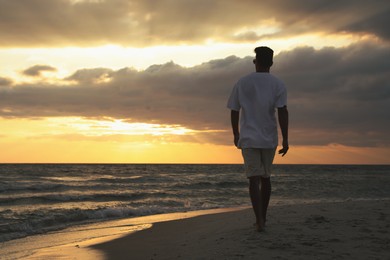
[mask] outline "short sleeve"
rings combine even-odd
[[[277,95],[275,104],[276,108],[281,108],[285,106],[287,106],[287,91],[285,86],[281,81],[279,88],[278,94]]]
[[[228,100],[227,107],[232,110],[237,111],[239,111],[241,107],[240,103],[239,103],[238,86],[238,82],[234,87]]]

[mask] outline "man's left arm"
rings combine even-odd
[[[278,117],[279,123],[281,130],[283,140],[282,143],[282,149],[279,150],[279,154],[282,154],[283,157],[287,152],[289,148],[288,137],[289,116],[288,109],[287,111],[287,106],[283,106],[285,107],[278,108]]]

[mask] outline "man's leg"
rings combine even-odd
[[[270,177],[266,178],[265,177],[261,177],[261,190],[260,195],[261,199],[262,215],[264,222],[264,226],[265,226],[267,211],[270,199],[272,187],[271,186],[271,182]]]
[[[253,177],[249,177],[249,192],[252,205],[255,214],[256,220],[256,227],[257,231],[261,231],[264,229],[265,225],[265,221],[263,216],[262,207],[263,209],[262,202],[262,197],[260,189],[260,176],[251,176]]]
[[[272,166],[275,154],[276,148],[272,148],[274,149],[262,149],[260,150],[261,156],[261,163],[263,167],[265,173],[261,178],[261,197],[262,211],[264,222],[265,223],[266,221],[267,211],[270,199],[271,193],[271,181],[270,179]]]
[[[255,214],[256,220],[257,230],[262,231],[265,227],[267,211],[270,199],[271,191],[271,183],[270,178],[266,178],[258,176],[249,177],[249,190],[252,206]],[[261,184],[261,190],[260,187],[260,182]]]

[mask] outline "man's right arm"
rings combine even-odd
[[[231,110],[231,124],[233,132],[234,138],[234,143],[237,148],[240,133],[239,135],[239,111]]]
[[[279,154],[282,154],[283,157],[287,152],[289,148],[288,139],[288,134],[289,116],[288,111],[286,106],[285,106],[281,108],[278,108],[278,117],[279,123],[281,130],[283,140],[282,143],[282,149],[279,150]]]

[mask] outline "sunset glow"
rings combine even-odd
[[[260,45],[270,46],[275,52],[275,62],[271,71],[285,82],[288,90],[291,127],[290,136],[291,150],[285,158],[276,157],[276,163],[350,164],[390,164],[389,119],[385,111],[389,111],[390,72],[388,64],[390,49],[387,23],[381,23],[389,6],[385,3],[371,4],[358,0],[353,7],[341,2],[322,6],[309,1],[304,5],[279,2],[272,3],[225,1],[223,5],[216,1],[210,1],[208,5],[189,0],[186,6],[174,1],[151,5],[143,1],[65,1],[49,0],[39,2],[2,1],[0,5],[0,129],[0,163],[22,162],[149,163],[242,163],[241,153],[232,145],[229,112],[226,108],[227,97],[238,78],[253,71],[253,48]],[[260,18],[256,10],[261,7],[266,15]],[[245,13],[245,17],[237,17],[236,12]],[[50,13],[63,18],[56,20]],[[30,26],[21,27],[20,22]],[[6,16],[3,12],[13,13]]]

